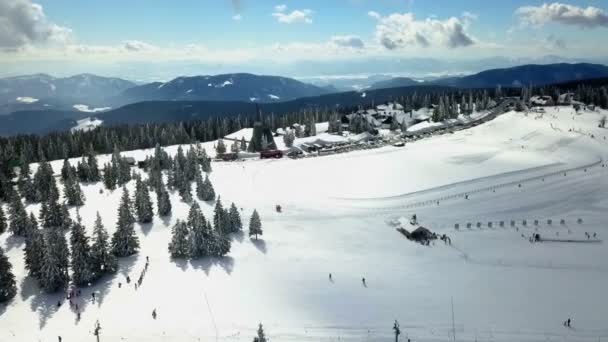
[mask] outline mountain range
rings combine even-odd
[[[266,111],[277,114],[305,109],[338,106],[346,107],[369,103],[373,100],[377,103],[388,100],[386,96],[405,89],[450,89],[445,87],[470,88],[519,87],[526,85],[538,86],[573,81],[608,77],[608,67],[600,64],[579,63],[575,64],[560,63],[545,65],[526,65],[507,68],[487,70],[473,75],[424,80],[402,77],[371,77],[366,80],[368,84],[358,91],[340,92],[329,83],[323,86],[313,85],[289,78],[277,76],[263,76],[243,73],[208,76],[179,77],[167,82],[156,82],[138,85],[129,81],[86,74],[65,78],[57,78],[41,74],[0,79],[0,136],[24,133],[42,133],[72,127],[75,120],[91,116],[103,118],[105,124],[138,123],[149,121],[162,121],[185,120],[213,115],[217,116],[253,113],[255,109],[254,103],[259,103]]]

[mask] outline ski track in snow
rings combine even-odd
[[[171,225],[187,214],[188,206],[172,192],[173,216],[163,219],[156,217],[153,224],[136,226],[142,246],[140,254],[121,260],[117,276],[104,278],[78,298],[83,313],[80,323],[65,302],[59,309],[55,304],[65,296],[41,294],[34,280],[26,277],[22,257],[23,240],[2,234],[0,241],[14,267],[20,293],[8,306],[0,306],[0,341],[55,341],[60,334],[64,341],[92,340],[91,329],[98,318],[102,327],[101,341],[251,341],[260,321],[272,341],[392,341],[392,320],[400,320],[403,341],[452,341],[450,298],[454,298],[456,341],[597,341],[608,336],[608,297],[604,294],[608,280],[608,248],[606,243],[529,243],[527,237],[537,232],[548,237],[584,238],[584,232],[597,232],[602,240],[607,237],[608,169],[605,165],[608,143],[600,137],[608,133],[597,128],[598,113],[584,113],[575,124],[596,135],[596,140],[567,130],[572,123],[571,114],[563,109],[559,111],[549,109],[542,120],[512,112],[480,126],[448,136],[434,137],[398,148],[392,146],[331,156],[298,160],[265,160],[214,164],[211,179],[225,206],[233,200],[241,211],[245,230],[253,207],[260,212],[265,233],[257,243],[242,235],[235,236],[230,256],[192,261],[170,260],[167,251]],[[98,194],[102,184],[82,185],[88,202],[79,210],[90,235],[97,210],[110,234],[114,231],[120,190]],[[387,222],[406,222],[414,212],[422,225],[452,238],[451,248],[438,241],[428,248],[408,241]],[[150,268],[138,291],[125,283],[126,274],[135,279],[145,264],[145,256],[150,256]],[[490,150],[499,151],[495,156],[454,164],[454,157],[488,155]],[[200,203],[206,218],[212,218],[213,204]],[[571,330],[560,325],[568,317],[574,318]],[[141,157],[151,151],[133,151],[124,154]],[[28,211],[38,212],[40,204],[26,206]],[[283,214],[274,212],[275,203],[283,205]],[[95,290],[99,301],[92,303],[89,294]],[[557,123],[567,128],[560,132],[551,128]],[[158,310],[157,320],[150,318],[153,308]],[[63,161],[53,161],[57,173]],[[361,286],[361,277],[367,278],[367,287]],[[173,155],[177,147],[166,148]],[[204,144],[209,151],[214,142]],[[132,194],[133,182],[127,185]]]

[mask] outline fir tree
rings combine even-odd
[[[114,172],[114,168],[109,164],[107,162],[104,166],[103,171],[103,182],[106,189],[110,190],[114,190],[116,187],[116,177]]]
[[[188,227],[186,223],[180,220],[178,220],[172,229],[172,238],[168,248],[170,253],[173,258],[184,258],[188,256],[190,251],[189,244],[189,236]]]
[[[191,202],[192,200],[191,183],[185,179],[181,179],[183,180],[179,182],[178,192],[183,201],[187,203]],[[183,174],[182,172],[182,177],[184,177]]]
[[[81,161],[78,162],[77,167],[77,175],[79,180],[83,182],[89,182],[90,180],[90,174],[91,174],[87,160],[86,159],[84,155],[81,160]]]
[[[101,180],[101,175],[100,177],[98,162],[94,152],[91,147],[89,151],[87,158],[87,162],[89,173],[89,181],[92,182],[97,182]]]
[[[190,249],[189,254],[191,258],[197,258],[207,256],[213,248],[208,244],[212,242],[210,238],[211,233],[205,218],[201,211],[197,202],[194,202],[190,209],[188,217],[188,226],[190,229],[190,241],[189,245]]]
[[[196,192],[197,196],[200,200],[204,200],[205,196],[205,185],[202,177],[202,173],[201,172],[197,170],[195,178],[196,186]]]
[[[41,279],[41,273],[45,255],[45,243],[43,234],[40,230],[36,228],[29,231],[25,241],[25,246],[24,250],[25,258],[25,267],[28,271],[29,275],[37,279]]]
[[[263,329],[263,325],[260,323],[258,328],[257,335],[258,336],[254,337],[253,342],[267,342],[267,338],[266,337]]]
[[[228,213],[229,231],[235,233],[233,232],[238,232],[242,230],[242,224],[241,220],[240,215],[236,206],[234,203],[232,203]]]
[[[226,147],[223,141],[223,139],[218,139],[218,141],[216,147],[216,153],[217,155],[221,155],[225,153],[226,153]]]
[[[220,197],[218,197],[214,210],[213,222],[214,230],[219,234],[223,235],[228,233],[227,228],[229,227],[225,227],[225,222],[226,222],[224,209],[223,208]]]
[[[123,186],[123,193],[120,206],[118,210],[118,214],[117,229],[113,235],[111,243],[112,245],[112,253],[118,257],[125,257],[137,253],[139,246],[139,241],[134,230],[134,224],[135,220],[132,211],[132,205],[129,196],[128,190]]]
[[[203,189],[201,192],[202,198],[200,198],[204,201],[211,201],[215,200],[215,192],[212,184],[209,179],[208,175],[206,175],[203,184]]]
[[[136,183],[135,204],[135,209],[138,220],[138,222],[143,223],[147,223],[152,222],[153,216],[154,215],[148,187],[144,185],[140,178],[138,178]]]
[[[167,216],[171,213],[172,209],[172,205],[171,203],[169,194],[161,180],[160,186],[157,190],[157,203],[158,215],[162,217]]]
[[[38,201],[37,191],[36,190],[33,183],[32,179],[28,176],[22,180],[21,187],[20,191],[22,196],[24,197],[26,202],[29,203],[34,203]]]
[[[262,226],[260,218],[258,212],[254,209],[253,213],[250,220],[249,227],[249,236],[255,235],[255,239],[257,240],[258,239],[258,235],[263,235]]]
[[[85,229],[81,222],[80,216],[78,216],[75,224],[72,226],[70,239],[71,249],[71,258],[72,280],[75,285],[85,285],[93,280],[94,276],[92,268],[91,251],[88,238],[85,233]]]
[[[64,225],[65,214],[62,209],[62,206],[58,202],[58,197],[57,190],[54,179],[51,183],[50,192],[44,202],[41,208],[41,213],[40,218],[42,222],[43,227],[47,228],[50,227],[63,227]]]
[[[67,285],[69,280],[68,270],[69,262],[69,253],[68,246],[62,231],[57,229],[53,229],[48,231],[46,235],[43,261],[39,280],[42,288],[48,292],[55,292]]]
[[[240,143],[240,150],[243,151],[247,151],[247,145],[246,141],[244,137],[242,137]]]
[[[108,235],[103,225],[99,212],[97,212],[97,217],[95,223],[93,235],[93,244],[91,248],[91,269],[95,276],[99,277],[105,274],[115,273],[118,268],[118,263],[116,257],[111,253],[108,239]]]
[[[28,216],[26,211],[21,200],[17,195],[14,195],[10,204],[10,212],[9,210],[10,220],[9,229],[13,235],[19,236],[23,236],[25,235],[28,222]]]
[[[208,156],[205,149],[203,148],[201,153],[200,154],[200,162],[203,172],[208,173],[212,172],[211,164],[211,160]]]
[[[63,165],[61,171],[61,180],[64,181],[68,179],[72,174],[72,169],[70,164],[67,158],[65,160],[64,158]]]
[[[15,277],[12,271],[12,266],[8,259],[1,247],[0,248],[0,303],[7,302],[15,296],[17,291]]]
[[[80,206],[84,205],[84,194],[81,188],[78,180],[73,176],[69,176],[64,183],[64,197],[68,205],[73,206]]]
[[[8,228],[7,219],[5,215],[4,211],[2,207],[2,204],[0,204],[0,235],[4,233],[7,229]]]

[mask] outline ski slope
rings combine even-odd
[[[606,243],[529,243],[528,237],[537,232],[546,237],[585,239],[585,232],[596,232],[603,241],[608,237],[608,139],[608,130],[596,127],[605,111],[576,113],[570,108],[548,108],[546,114],[509,112],[485,124],[466,130],[422,140],[402,147],[387,147],[316,158],[215,163],[210,177],[225,206],[233,200],[242,211],[245,230],[254,207],[261,213],[264,234],[258,243],[246,236],[234,236],[231,254],[225,258],[190,261],[171,261],[167,251],[171,225],[187,215],[188,206],[172,193],[173,215],[167,219],[155,218],[153,224],[136,226],[141,244],[140,254],[121,260],[118,274],[84,290],[79,304],[83,312],[80,322],[68,305],[56,306],[65,296],[41,294],[33,280],[24,276],[22,240],[2,234],[0,241],[14,267],[18,281],[19,295],[6,306],[0,306],[0,341],[56,341],[59,334],[65,342],[93,340],[92,330],[97,319],[102,325],[101,341],[251,341],[261,321],[271,341],[394,341],[391,328],[395,318],[400,321],[403,341],[449,341],[453,339],[451,301],[453,297],[455,339],[459,341],[595,341],[608,339],[608,248]],[[96,211],[100,211],[106,228],[113,233],[121,191],[99,193],[101,183],[83,186],[88,201],[79,211],[91,234]],[[400,224],[410,230],[409,217],[415,213],[423,226],[451,237],[452,247],[438,241],[428,247],[412,243],[394,230]],[[125,283],[126,274],[136,280],[143,268],[148,255],[151,265],[139,290]],[[211,218],[213,205],[201,203],[206,218]],[[134,151],[125,153],[139,158],[152,151]],[[561,325],[569,316],[573,321],[570,329]],[[52,162],[58,174],[63,161]],[[275,213],[274,205],[281,204],[284,212]],[[98,300],[93,304],[90,292],[96,291]],[[30,205],[27,210],[37,212],[40,205]],[[158,319],[151,318],[152,310],[157,309]],[[166,149],[175,154],[176,145]],[[214,143],[205,143],[209,152]]]

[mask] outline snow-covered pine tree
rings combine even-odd
[[[258,336],[254,337],[253,342],[267,342],[267,337],[266,339],[265,333],[263,329],[263,325],[260,323],[258,328],[257,335]]]
[[[203,172],[208,173],[212,172],[211,161],[211,160],[208,156],[205,149],[203,147],[202,151],[201,149],[200,162]]]
[[[94,152],[92,146],[89,150],[87,157],[87,163],[89,171],[89,182],[99,182],[101,179],[97,158]]]
[[[158,215],[162,217],[167,216],[171,213],[172,209],[172,205],[170,199],[169,194],[161,180],[160,187],[156,190],[157,198],[157,203]]]
[[[88,163],[85,156],[83,156],[81,160],[81,161],[78,162],[77,167],[77,175],[79,180],[83,182],[89,182],[90,180],[90,172]]]
[[[69,210],[69,209],[66,203],[64,203],[60,206],[61,218],[61,223],[60,227],[63,229],[67,229],[66,230],[71,228],[73,222],[70,215]]]
[[[118,268],[118,262],[115,256],[111,253],[108,239],[109,239],[108,235],[103,225],[99,212],[97,212],[93,235],[93,244],[91,248],[91,269],[96,277],[100,277],[104,274],[108,274],[115,273]]]
[[[28,218],[25,234],[26,238],[31,234],[31,232],[39,229],[38,223],[36,218],[34,214],[32,213],[31,212]]]
[[[24,252],[25,258],[25,267],[28,271],[29,275],[37,279],[41,279],[41,272],[44,259],[45,255],[45,243],[43,233],[36,226],[36,229],[31,229],[26,236]]]
[[[55,292],[67,285],[69,280],[68,270],[69,264],[69,252],[63,231],[58,229],[53,229],[48,231],[47,230],[44,246],[44,255],[39,282],[42,288],[47,292]]]
[[[203,184],[203,190],[204,188],[202,199],[204,201],[211,201],[215,200],[215,192],[212,184],[209,179],[208,175],[206,175]]]
[[[46,160],[42,160],[34,176],[34,187],[37,192],[37,202],[45,200],[49,195],[51,191],[51,187],[54,185],[56,186],[55,180],[53,176],[53,171],[51,166]]]
[[[64,198],[69,206],[80,206],[84,205],[84,201],[85,199],[84,194],[80,186],[79,180],[75,176],[71,175],[64,181]]]
[[[64,213],[61,206],[58,201],[59,197],[55,183],[54,178],[52,182],[51,181],[50,191],[47,198],[45,199],[41,208],[40,220],[42,221],[42,226],[46,228],[51,227],[62,227],[64,222]]]
[[[20,190],[21,194],[24,198],[27,203],[33,203],[37,202],[38,199],[37,192],[34,186],[32,179],[28,176],[22,180],[21,186],[22,186]]]
[[[4,233],[7,229],[8,228],[7,219],[1,204],[0,205],[0,235]]]
[[[227,231],[228,227],[225,227],[224,223],[225,225],[226,220],[224,216],[225,212],[221,201],[221,198],[218,196],[214,210],[213,223],[214,230],[219,234],[224,235],[230,232]]]
[[[188,256],[190,251],[189,244],[189,235],[187,223],[183,221],[178,220],[172,229],[172,238],[169,244],[168,248],[170,253],[173,258],[184,258]]]
[[[292,147],[295,139],[295,134],[293,130],[287,130],[283,136],[283,140],[285,144],[286,147]]]
[[[123,189],[123,193],[118,211],[118,215],[117,228],[113,235],[111,243],[112,245],[112,253],[118,257],[126,257],[135,254],[139,249],[139,241],[134,230],[134,224],[135,220],[132,211],[132,206],[128,191],[125,186]]]
[[[136,183],[135,202],[135,209],[138,222],[143,223],[147,223],[152,222],[154,214],[149,192],[148,187],[144,185],[140,178],[138,178]]]
[[[204,200],[205,196],[205,185],[202,177],[202,173],[197,168],[196,177],[195,175],[196,191],[197,196],[200,200]]]
[[[195,259],[209,255],[211,249],[208,245],[208,238],[210,234],[208,230],[206,219],[202,213],[197,202],[194,202],[190,209],[187,223],[190,230],[189,239],[189,246],[190,250],[189,253],[190,257]]]
[[[2,248],[0,246],[0,303],[7,302],[15,296],[17,291],[15,277],[12,271],[12,266],[9,261]]]
[[[221,155],[225,153],[226,153],[226,146],[223,140],[224,139],[218,139],[218,141],[216,147],[216,153],[217,155]]]
[[[247,143],[244,137],[242,137],[240,143],[240,150],[243,151],[247,151]]]
[[[15,194],[12,199],[10,205],[9,212],[10,220],[9,229],[12,234],[18,236],[24,236],[26,232],[28,216],[23,204],[20,198]]]
[[[180,181],[179,182],[178,192],[181,198],[184,202],[189,203],[192,201],[192,197],[191,184],[186,178],[185,180],[185,173],[181,173],[182,180]]]
[[[77,216],[77,220],[72,226],[70,239],[71,249],[71,258],[72,280],[75,285],[85,285],[92,281],[94,277],[94,274],[92,268],[91,249],[89,244],[89,240],[85,233],[85,229],[82,224],[80,216]]]
[[[255,235],[255,239],[257,240],[258,239],[258,235],[263,235],[262,226],[260,218],[258,212],[254,209],[253,213],[250,219],[249,228],[249,236]]]
[[[197,155],[194,146],[190,146],[190,148],[187,153],[186,156],[186,161],[184,167],[184,169],[185,179],[190,182],[195,180],[195,176],[196,176],[198,170],[198,166]]]
[[[61,171],[61,180],[64,181],[68,179],[72,173],[72,169],[70,164],[67,158],[65,159],[64,159]]]
[[[114,190],[116,187],[116,178],[114,173],[114,169],[112,168],[111,164],[107,163],[105,165],[104,163],[103,174],[103,182],[105,187],[109,190]]]
[[[240,215],[236,206],[233,202],[230,207],[228,215],[229,219],[228,218],[230,230],[232,233],[236,232],[242,231],[242,224],[241,220]]]
[[[119,160],[119,164],[117,180],[117,185],[121,186],[125,184],[131,180],[131,168],[126,158],[121,157]]]

